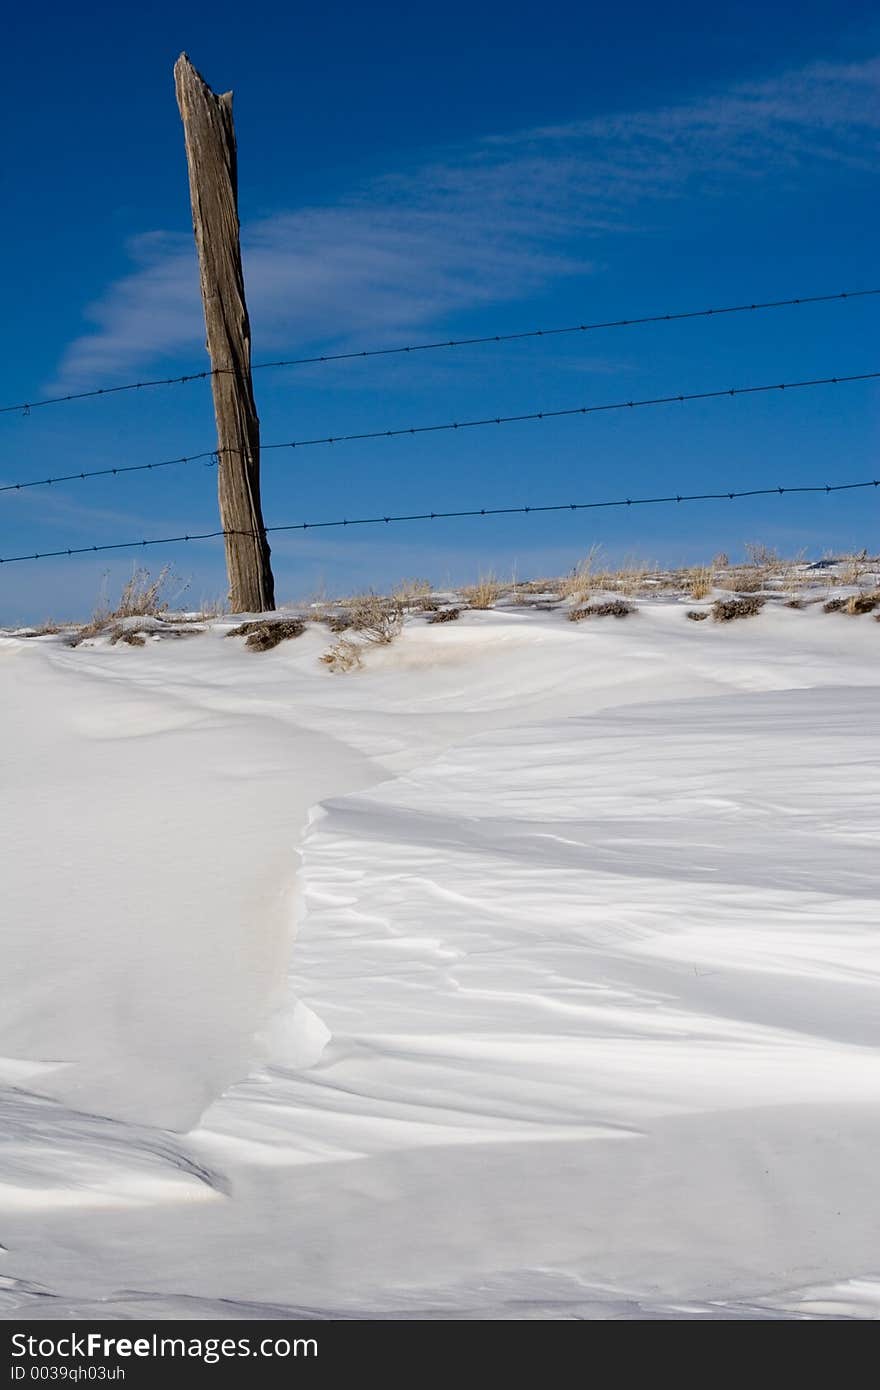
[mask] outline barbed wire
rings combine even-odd
[[[529,422],[696,401],[876,380],[880,377],[880,371],[739,387],[722,388],[701,392],[677,393],[672,395],[501,416],[494,416],[436,424],[396,428],[265,444],[261,445],[261,453],[272,451],[463,430],[485,426]],[[209,459],[219,464],[221,454],[239,451],[220,448],[140,465],[120,465],[0,485],[0,493],[15,491],[101,476],[115,476],[141,471],[157,470],[177,465]]]
[[[263,445],[262,451],[352,442],[423,434],[559,418],[679,403],[848,383],[877,379],[880,372],[864,373],[740,387],[720,388],[702,392],[676,393],[671,395],[516,414],[504,416],[499,415],[445,423],[346,434]]]
[[[254,371],[420,353],[441,349],[494,344],[591,332],[616,328],[681,321],[879,296],[879,288],[724,306],[698,310],[638,316],[509,333],[430,341],[411,344],[274,360],[253,364],[250,370]],[[232,374],[225,369],[208,369],[172,377],[151,379],[111,386],[99,387],[0,407],[0,414],[17,412],[27,415],[33,410],[47,406],[141,390],[206,380],[215,375]]]
[[[611,500],[448,510],[272,525],[264,528],[265,534],[372,525],[520,514],[524,515],[556,513],[647,505],[676,504],[704,501],[733,500],[758,496],[806,494],[825,494],[880,487],[880,478],[843,484],[775,486],[755,489],[647,497],[626,497]],[[147,547],[237,536],[256,538],[256,532],[220,529],[209,531],[135,541],[65,548],[51,551],[0,557],[0,564],[5,564],[126,549],[142,549]]]

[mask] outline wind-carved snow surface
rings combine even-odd
[[[0,1046],[0,1313],[6,1317],[876,1318],[880,1312],[880,1218],[875,1197],[880,1118],[878,626],[867,619],[777,610],[729,627],[687,623],[681,605],[655,603],[623,623],[566,624],[560,614],[478,613],[439,629],[414,625],[352,677],[329,676],[315,660],[328,641],[317,632],[258,656],[214,631],[187,643],[89,649],[10,641],[0,648],[7,796],[17,815],[3,867],[7,958]]]

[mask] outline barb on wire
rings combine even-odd
[[[770,495],[825,494],[880,487],[880,478],[855,482],[836,484],[776,486],[744,490],[732,490],[695,494],[680,493],[651,497],[624,497],[610,500],[447,510],[435,510],[424,512],[271,525],[265,528],[265,534],[357,526],[522,514],[556,513],[638,506],[728,500]],[[146,547],[220,538],[233,535],[254,536],[254,532],[220,529],[166,537],[75,547],[67,547],[55,550],[0,557],[0,565],[5,564],[128,549],[141,549]]]
[[[720,388],[701,392],[679,393],[657,397],[625,400],[596,405],[590,405],[507,415],[499,415],[437,424],[395,428],[267,444],[262,446],[262,451],[324,445],[452,431],[488,426],[544,420],[687,402],[866,381],[880,378],[880,372],[863,373],[739,387]]]
[[[880,370],[866,373],[738,387],[721,388],[702,392],[678,393],[660,397],[637,399],[504,416],[499,415],[437,424],[395,428],[264,444],[260,447],[262,452],[375,440],[462,430],[485,426],[540,421],[624,410],[764,393],[780,392],[880,379]],[[221,453],[232,451],[215,449],[147,464],[122,465],[94,470],[77,471],[66,474],[0,485],[0,493],[96,477],[154,470],[206,459],[219,463]]]
[[[253,371],[419,353],[441,349],[484,345],[576,334],[618,328],[692,320],[788,307],[852,300],[880,295],[880,288],[739,304],[705,309],[636,316],[509,333],[436,340],[410,344],[273,360],[254,364]],[[0,407],[0,414],[17,412],[28,416],[36,408],[134,391],[206,380],[222,371],[218,369],[187,373],[180,376],[152,379],[73,392]]]
[[[35,487],[105,476],[114,476],[143,471],[159,470],[176,465],[210,459],[215,466],[219,462],[218,449],[139,465],[120,465],[93,470],[82,470],[60,475],[0,485],[0,493],[24,490]]]

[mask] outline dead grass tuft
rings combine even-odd
[[[570,599],[574,605],[582,604],[601,584],[602,577],[597,568],[602,548],[595,543],[574,569],[558,583],[558,592],[562,598]]]
[[[864,548],[861,552],[846,555],[842,557],[842,568],[839,572],[839,582],[848,585],[857,585],[870,568],[867,552]]]
[[[17,633],[19,638],[28,639],[46,636],[57,635],[67,630],[71,625],[69,624],[62,624],[52,620],[46,620],[42,624]]]
[[[361,650],[358,644],[346,638],[342,638],[318,659],[333,672],[342,673],[362,667],[362,657]]]
[[[175,621],[181,623],[192,623],[207,622],[221,618],[229,612],[229,602],[227,596],[216,596],[212,598],[204,598],[201,602],[198,610],[188,614],[175,615]]]
[[[708,597],[712,592],[715,586],[715,574],[712,566],[702,566],[693,568],[689,573],[689,596],[697,601]]]
[[[325,619],[333,632],[350,631],[359,635],[360,643],[349,637],[342,637],[318,659],[333,672],[345,672],[360,668],[363,661],[363,648],[365,644],[390,645],[401,632],[405,614],[404,604],[397,592],[388,599],[371,592],[354,597],[346,602],[346,612]]]
[[[400,633],[403,623],[404,611],[402,603],[394,596],[386,599],[371,592],[352,598],[348,606],[349,626],[367,642],[382,645],[389,645]]]
[[[750,566],[756,569],[765,571],[779,566],[779,556],[775,550],[761,542],[746,542],[744,547]]]
[[[123,589],[117,604],[111,608],[105,600],[100,600],[90,621],[79,629],[71,643],[75,646],[89,638],[102,634],[114,625],[127,619],[152,617],[161,619],[169,610],[170,600],[162,595],[173,580],[173,567],[167,564],[155,577],[145,568],[135,568]],[[176,597],[186,589],[184,584]]]
[[[712,616],[715,621],[728,621],[757,615],[764,606],[765,599],[757,595],[745,597],[733,597],[729,599],[719,599],[712,605]]]
[[[623,567],[617,571],[607,576],[606,587],[617,590],[628,597],[637,597],[641,595],[650,587],[648,583],[649,579],[656,583],[657,577],[657,567],[632,559],[625,559]]]
[[[724,578],[718,582],[718,587],[730,591],[743,594],[749,594],[761,592],[765,585],[765,576],[763,572],[752,571],[748,569],[741,568],[731,570]]]
[[[429,581],[422,579],[407,579],[399,582],[392,590],[392,598],[403,608],[423,607],[424,603],[429,600],[432,592],[432,587]]]
[[[850,616],[871,613],[880,605],[880,591],[865,593],[832,599],[823,604],[823,611],[827,613],[838,612],[843,612]]]
[[[164,640],[192,638],[204,632],[205,628],[191,623],[168,625],[145,618],[142,624],[130,619],[116,623],[105,630],[109,638],[109,645],[121,643],[133,646],[144,646],[148,637]]]
[[[480,576],[476,584],[463,587],[461,592],[470,608],[478,610],[487,610],[493,607],[502,594],[503,587],[501,583],[493,573],[489,573]]]

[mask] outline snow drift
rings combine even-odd
[[[623,623],[566,624],[559,613],[471,613],[453,626],[410,625],[394,647],[371,650],[364,671],[334,678],[316,660],[328,640],[316,631],[263,655],[222,640],[223,624],[189,643],[67,649],[57,641],[0,641],[4,789],[13,814],[5,842],[0,1180],[0,1308],[5,1316],[418,1317],[877,1317],[880,1265],[873,1168],[880,1127],[877,952],[880,819],[876,623],[774,609],[731,627],[688,623],[680,603],[654,602]]]

